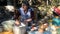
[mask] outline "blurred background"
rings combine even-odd
[[[53,19],[51,18],[55,17],[53,15],[54,7],[58,6],[57,9],[58,7],[60,11],[60,0],[0,0],[0,34],[13,34],[13,32],[8,31],[10,32],[4,30],[4,28],[2,24],[4,24],[4,22],[12,22],[10,23],[14,24],[14,22],[13,18],[14,12],[15,7],[17,9],[21,7],[22,1],[28,1],[28,2],[31,8],[32,7],[34,10],[35,17],[34,22],[37,23],[37,21],[42,21],[44,18],[44,21],[47,20],[50,26],[54,26],[52,25],[52,21]],[[58,15],[59,15],[60,15],[59,13]],[[57,17],[60,17],[60,16],[59,16]],[[7,29],[6,27],[5,29]],[[55,9],[55,11],[56,11],[56,10]],[[11,27],[12,27],[12,26],[11,25]],[[55,32],[55,31],[54,30],[54,32]],[[60,31],[59,30],[59,32],[60,32]]]

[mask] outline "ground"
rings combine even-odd
[[[13,34],[13,32],[9,31],[5,32],[0,32],[0,34]]]

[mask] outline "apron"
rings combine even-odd
[[[29,8],[26,14],[25,15],[23,8],[20,8],[20,11],[19,11],[21,15],[21,20],[22,22],[27,19],[30,18],[31,18],[31,13],[30,15],[31,12]]]

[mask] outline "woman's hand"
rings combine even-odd
[[[20,25],[20,21],[18,20],[16,20],[15,23],[16,25]]]
[[[29,22],[32,21],[31,17],[30,19],[25,20]]]
[[[31,17],[30,19],[25,20],[24,22],[28,22],[27,23],[32,21]]]

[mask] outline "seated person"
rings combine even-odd
[[[40,23],[38,30],[39,31],[31,31],[27,34],[51,34],[51,32],[45,30],[46,28],[44,24],[45,23]]]

